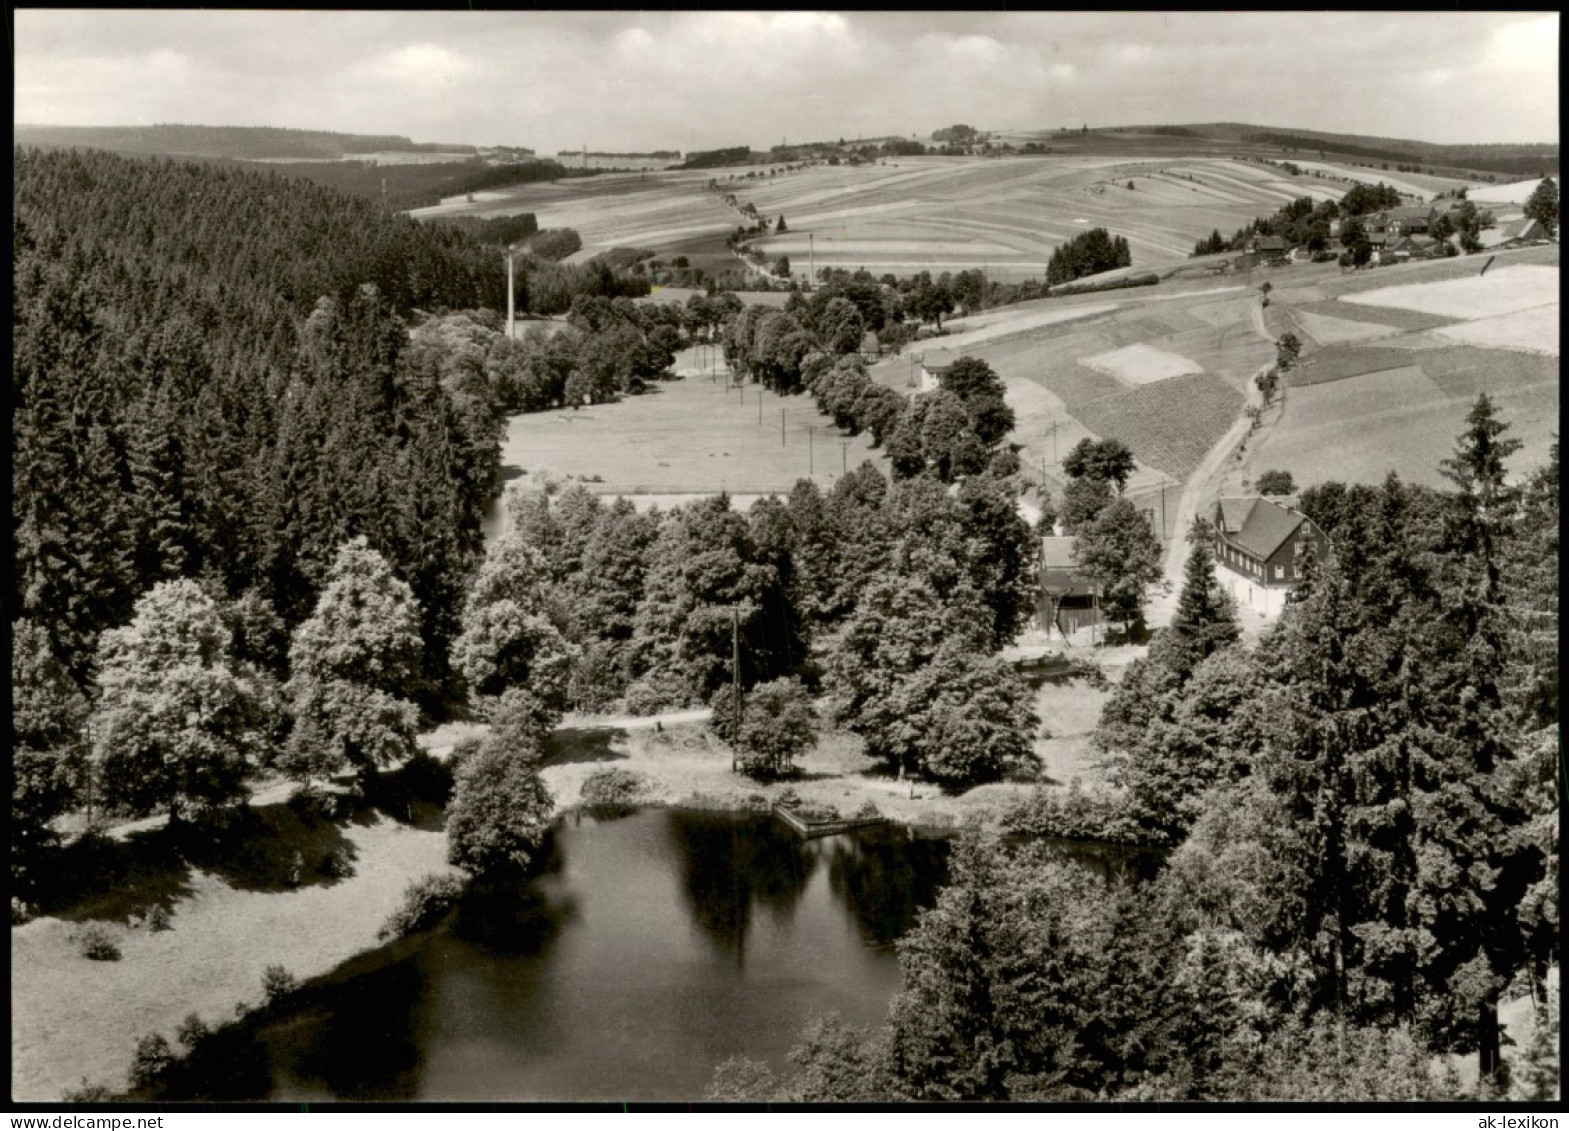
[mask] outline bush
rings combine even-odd
[[[552,710],[533,694],[521,689],[509,689],[493,703],[491,713],[494,725],[484,744],[485,748],[537,765],[544,760],[543,741],[559,720],[560,713]]]
[[[448,861],[477,876],[495,872],[524,871],[531,863],[553,815],[553,802],[533,761],[496,748],[488,742],[478,755],[466,761],[457,779],[447,818]]]
[[[65,1090],[62,1095],[62,1101],[69,1104],[105,1103],[114,1101],[120,1098],[109,1086],[99,1083],[90,1083],[84,1075],[79,1088]]]
[[[801,801],[792,807],[792,812],[801,819],[810,822],[817,822],[839,820],[841,815],[835,806],[823,804],[807,801]]]
[[[607,808],[626,808],[634,806],[648,788],[649,782],[642,774],[619,768],[611,768],[594,772],[583,783],[579,794],[584,805]]]
[[[154,1033],[143,1036],[137,1043],[128,1077],[128,1083],[131,1091],[148,1091],[154,1088],[173,1065],[176,1059],[169,1043],[162,1035]]]
[[[13,926],[23,925],[32,919],[36,914],[36,910],[32,905],[14,895],[11,899],[11,922]]]
[[[176,1032],[177,1041],[188,1053],[192,1052],[212,1034],[210,1029],[196,1012],[187,1013]]]
[[[687,706],[691,699],[689,691],[683,682],[668,672],[656,672],[647,675],[635,681],[628,687],[625,698],[627,712],[632,715],[645,716]]]
[[[877,818],[882,816],[880,809],[876,806],[874,802],[868,799],[857,809],[853,815],[855,820],[867,820]]]
[[[432,926],[448,913],[463,893],[463,878],[450,873],[431,873],[411,883],[405,891],[402,905],[390,915],[377,932],[377,940],[384,941],[405,937]]]
[[[328,855],[324,860],[321,866],[322,874],[328,878],[338,880],[350,878],[355,874],[352,850],[346,846],[338,849]]]
[[[89,923],[82,926],[73,936],[73,940],[81,954],[86,958],[97,961],[118,961],[121,957],[121,952],[114,934],[108,927],[99,923]]]
[[[730,736],[729,714],[716,702],[713,728],[733,744],[741,754],[741,769],[750,776],[764,778],[784,776],[792,772],[794,759],[815,742],[816,715],[809,697],[797,679],[777,679],[757,685],[744,702],[739,735]]]
[[[447,769],[455,777],[465,762],[480,751],[483,745],[483,741],[479,736],[470,735],[459,740],[452,746],[447,759]]]
[[[158,932],[172,929],[172,915],[168,908],[161,904],[153,906],[147,917],[147,925],[151,931]]]
[[[300,982],[279,963],[267,966],[262,977],[262,984],[265,1002],[270,1005],[298,990]]]
[[[1159,844],[1164,842],[1140,826],[1124,800],[1108,794],[1082,792],[1076,779],[1065,793],[1038,787],[1030,797],[1002,814],[1001,824],[1005,830],[1034,837],[1099,841],[1135,845]]]

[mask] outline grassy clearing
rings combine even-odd
[[[1107,353],[1083,359],[1083,364],[1093,369],[1109,373],[1128,384],[1137,385],[1151,384],[1180,376],[1202,372],[1201,367],[1191,359],[1141,343],[1135,343]]]
[[[1558,356],[1560,347],[1560,310],[1556,302],[1549,306],[1460,323],[1435,330],[1434,334],[1442,338],[1478,346]]]
[[[1100,763],[1100,755],[1091,748],[1090,740],[1110,691],[1090,688],[1081,680],[1072,680],[1061,684],[1046,683],[1036,693],[1035,710],[1048,737],[1037,738],[1034,748],[1042,769],[1042,781],[1047,784],[1067,786],[1076,781],[1088,789],[1106,785],[1106,770]]]
[[[537,485],[544,477],[585,479],[594,492],[607,495],[709,493],[720,490],[746,494],[787,493],[798,478],[812,477],[826,491],[844,472],[869,459],[887,474],[887,460],[870,446],[869,436],[844,437],[805,394],[783,398],[752,384],[740,389],[696,377],[658,384],[651,392],[615,403],[516,416],[510,420],[502,454],[504,473],[511,481],[526,476]]]
[[[1189,374],[1077,406],[1074,412],[1090,429],[1102,436],[1121,440],[1133,450],[1140,461],[1180,479],[1187,479],[1236,419],[1243,405],[1242,395],[1225,382],[1209,374]]]
[[[1449,396],[1418,367],[1369,375],[1346,382],[1290,391],[1281,419],[1247,450],[1246,475],[1269,467],[1290,471],[1300,487],[1331,480],[1377,485],[1392,471],[1409,481],[1449,490],[1451,485],[1438,474],[1438,463],[1450,454],[1454,437],[1462,431],[1472,396]],[[1509,435],[1522,441],[1523,448],[1508,463],[1517,476],[1545,462],[1552,436],[1559,428],[1559,394],[1556,379],[1549,383],[1504,389],[1492,394],[1497,412],[1512,425]],[[1348,397],[1347,392],[1366,385],[1367,391]]]
[[[121,1088],[137,1038],[154,1031],[172,1040],[178,1023],[192,1011],[214,1028],[234,1017],[236,1002],[259,1003],[263,969],[279,963],[301,980],[326,972],[351,955],[375,946],[377,926],[399,905],[409,878],[445,868],[445,837],[439,830],[411,826],[371,812],[356,820],[330,825],[355,856],[355,874],[343,880],[308,882],[296,889],[250,886],[235,877],[185,865],[168,853],[161,869],[145,859],[124,879],[124,886],[11,930],[12,1099],[47,1102],[80,1085],[82,1077]],[[91,962],[68,942],[76,916],[127,910],[139,901],[164,901],[172,913],[168,931],[113,924],[122,955],[119,962]],[[268,841],[266,855],[290,852],[288,844]]]
[[[1386,337],[1400,333],[1400,328],[1391,325],[1375,322],[1357,321],[1298,309],[1291,313],[1301,328],[1310,338],[1324,346],[1367,341]]]
[[[1533,265],[1507,265],[1493,268],[1486,274],[1381,287],[1342,296],[1342,301],[1361,305],[1394,307],[1460,319],[1477,319],[1558,304],[1560,279],[1558,268]]]
[[[1305,388],[1388,371],[1401,370],[1416,365],[1417,357],[1411,350],[1385,346],[1332,345],[1304,356],[1297,367],[1289,373],[1288,380],[1292,388]]]

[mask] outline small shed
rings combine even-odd
[[[1041,594],[1039,616],[1042,626],[1049,631],[1055,629],[1066,639],[1080,629],[1100,623],[1097,599],[1094,584],[1080,573],[1074,558],[1075,537],[1046,536],[1041,539]]]

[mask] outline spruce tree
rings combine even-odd
[[[1186,668],[1178,673],[1183,679],[1197,665],[1214,653],[1240,639],[1241,631],[1236,616],[1234,604],[1217,580],[1209,545],[1202,541],[1195,541],[1185,565],[1183,586],[1179,598],[1179,603],[1169,629],[1181,646],[1180,663]]]

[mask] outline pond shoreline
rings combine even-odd
[[[176,1027],[192,1011],[213,1027],[233,1020],[236,1001],[259,1002],[263,969],[279,963],[302,982],[323,975],[354,956],[378,948],[375,931],[401,903],[405,887],[427,873],[447,871],[445,833],[384,818],[369,824],[346,823],[341,832],[354,851],[355,874],[344,880],[281,891],[245,890],[218,876],[190,867],[167,898],[172,930],[131,927],[124,911],[106,918],[125,955],[119,962],[93,962],[80,956],[70,937],[85,911],[71,908],[12,928],[12,1095],[17,1100],[52,1101],[87,1082],[122,1088],[137,1038],[155,1031],[174,1044]],[[787,789],[806,802],[852,814],[869,800],[888,821],[914,832],[953,832],[972,821],[994,827],[1003,810],[1032,794],[1035,781],[998,782],[951,796],[931,784],[903,782],[881,772],[853,735],[830,731],[799,761],[799,778],[763,785],[731,771],[731,754],[704,725],[706,711],[651,718],[569,718],[554,732],[543,773],[559,817],[579,807],[583,782],[598,769],[621,768],[640,774],[648,784],[637,804],[730,813],[765,812]],[[1051,734],[1035,741],[1045,785],[1099,782],[1087,745],[1104,693],[1075,683],[1071,686],[1047,684],[1037,692],[1037,712]],[[420,747],[440,758],[457,742],[485,731],[476,724],[454,724],[421,736]],[[292,788],[287,782],[259,783],[253,805],[281,805]],[[112,830],[117,839],[150,831],[157,819]],[[1021,641],[1024,656],[1044,649],[1044,641]]]

